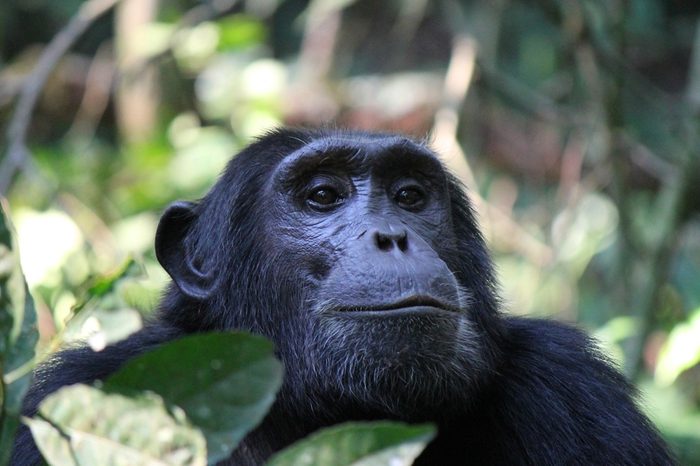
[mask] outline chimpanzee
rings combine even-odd
[[[633,390],[581,331],[552,321],[509,316],[501,313],[492,264],[466,193],[425,144],[400,136],[336,130],[280,130],[267,134],[234,157],[218,182],[199,203],[177,202],[165,211],[156,234],[156,256],[173,280],[161,303],[156,318],[137,334],[100,352],[82,349],[65,350],[37,371],[35,384],[25,403],[25,415],[33,415],[41,398],[67,384],[104,379],[130,357],[188,333],[242,328],[271,338],[285,367],[285,382],[269,414],[223,465],[258,465],[276,451],[322,427],[350,420],[390,419],[411,422],[434,422],[439,434],[416,461],[421,465],[673,465],[671,454],[648,419],[635,406]],[[40,458],[25,427],[16,440],[13,465],[35,465]]]

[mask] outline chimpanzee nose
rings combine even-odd
[[[383,230],[378,229],[374,231],[372,236],[378,249],[385,252],[389,252],[396,248],[402,252],[406,252],[408,248],[407,232],[403,229],[388,228]]]

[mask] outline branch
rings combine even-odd
[[[661,199],[668,199],[666,206],[665,213],[659,221],[661,229],[658,235],[658,242],[653,246],[646,286],[640,290],[641,294],[637,312],[640,328],[629,344],[629,359],[628,370],[629,375],[636,377],[644,367],[644,345],[653,329],[654,315],[659,306],[659,298],[662,287],[668,280],[684,224],[688,219],[690,205],[695,202],[700,170],[700,157],[696,151],[690,153],[690,158],[680,172],[680,176],[674,183],[666,185],[665,193],[661,195]]]
[[[502,240],[511,248],[517,251],[537,264],[549,263],[553,257],[552,250],[522,228],[506,213],[492,205],[480,195],[470,166],[457,138],[460,109],[464,106],[465,99],[472,84],[478,55],[477,44],[474,38],[465,34],[458,34],[454,39],[451,57],[445,77],[442,103],[436,113],[432,133],[433,144],[438,152],[444,157],[445,162],[463,183],[471,188],[470,197],[485,222],[484,226],[487,233]]]
[[[0,194],[6,193],[10,186],[16,172],[27,165],[31,154],[26,145],[26,138],[33,110],[44,86],[49,76],[60,59],[95,20],[112,8],[120,0],[89,0],[81,6],[78,12],[60,32],[56,35],[43,52],[35,67],[22,88],[14,114],[8,126],[7,135],[9,149],[7,153],[0,163]]]

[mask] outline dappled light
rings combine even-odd
[[[62,345],[85,342],[97,352],[141,330],[154,315],[171,279],[156,260],[153,244],[159,218],[167,205],[177,199],[199,200],[217,180],[234,154],[278,126],[345,128],[403,134],[428,144],[467,191],[493,259],[505,314],[553,318],[577,325],[594,336],[603,352],[641,391],[642,405],[684,465],[700,463],[700,4],[655,0],[595,2],[458,1],[378,2],[367,0],[157,2],[153,0],[72,0],[64,2],[10,0],[2,9],[5,27],[0,36],[0,196],[6,198],[17,239],[22,270],[35,307],[39,337],[35,353],[12,354],[24,313],[23,284],[0,286],[0,368],[13,397],[24,393],[27,371]],[[119,426],[76,411],[60,412],[58,401],[71,408],[78,396],[101,398],[110,409],[121,407],[158,429],[158,442],[149,453],[172,464],[205,464],[213,433],[169,414],[160,396],[139,401],[83,386],[59,393],[45,408],[46,420],[32,420],[31,429],[44,439],[41,448],[63,458],[70,447],[56,430],[56,422],[78,430],[100,424],[93,446],[79,451],[88,459]],[[269,464],[314,464],[327,456],[372,464],[410,464],[434,436],[430,428],[355,425],[307,439],[306,450],[280,455]],[[14,248],[0,241],[0,276],[18,276]],[[237,442],[222,441],[213,457],[229,454]],[[141,441],[136,434],[109,449],[125,449]],[[365,442],[359,450],[335,448],[351,440]],[[6,461],[6,440],[0,434],[0,466]],[[11,402],[2,412],[20,423]],[[253,426],[227,426],[243,436]],[[11,371],[6,361],[21,361]]]

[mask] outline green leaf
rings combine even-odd
[[[169,415],[161,398],[154,394],[143,394],[135,399],[116,394],[107,394],[90,386],[78,384],[63,388],[45,399],[39,407],[39,417],[27,421],[38,447],[49,463],[53,465],[158,466],[169,466],[184,465],[203,466],[206,462],[206,448],[204,439],[200,432],[190,426],[181,412]]]
[[[35,309],[21,270],[16,240],[5,203],[0,202],[0,374],[2,378],[0,382],[0,465],[8,463],[16,428],[19,424],[19,417],[22,400],[30,384],[34,349],[38,338]]]
[[[269,461],[268,466],[312,466],[316,465],[353,466],[396,466],[411,465],[435,434],[435,429],[430,425],[410,425],[388,422],[375,422],[371,423],[349,423],[324,429],[280,452]]]
[[[37,445],[45,459],[49,459],[52,466],[78,466],[70,447],[70,441],[55,427],[50,422],[37,418],[23,418],[23,422],[29,427]]]
[[[212,333],[186,337],[172,342],[132,360],[105,382],[105,390],[128,394],[143,390],[150,390],[161,396],[169,406],[182,408],[191,422],[203,432],[207,442],[210,463],[227,458],[243,437],[261,421],[269,409],[282,382],[282,366],[274,356],[272,344],[265,338],[244,333]]]
[[[655,380],[662,386],[669,387],[685,371],[694,367],[700,362],[700,307],[693,312],[688,320],[675,326],[670,333],[660,352],[655,374]]]
[[[263,43],[265,40],[266,32],[264,24],[256,18],[240,14],[225,17],[216,22],[219,27],[219,35],[218,50],[223,51],[232,50]]]
[[[79,311],[95,298],[101,298],[114,291],[116,287],[126,279],[144,276],[143,266],[130,257],[122,263],[118,269],[111,274],[94,278],[90,283],[88,288],[84,292],[82,297],[74,309],[74,313]]]

